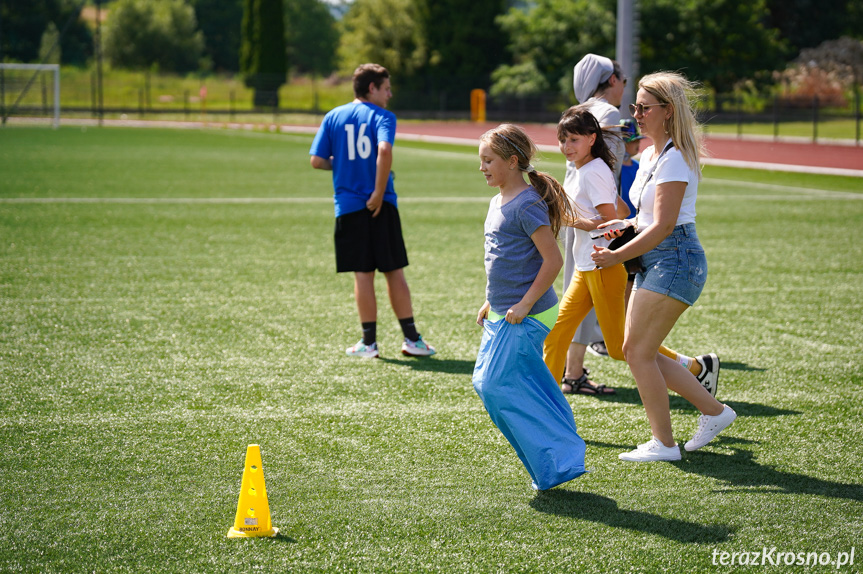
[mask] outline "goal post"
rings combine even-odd
[[[36,118],[48,117],[55,129],[59,127],[60,117],[60,66],[56,64],[32,64],[0,63],[0,112],[4,125],[10,117]],[[46,75],[51,79],[52,86],[48,87],[45,81]]]

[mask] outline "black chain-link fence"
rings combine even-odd
[[[181,114],[189,118],[203,114],[226,116],[240,120],[253,114],[270,116],[274,121],[287,114],[321,114],[353,98],[350,82],[344,82],[334,87],[323,80],[287,83],[279,89],[278,107],[254,107],[254,92],[239,78],[176,78],[153,73],[107,72],[99,79],[95,73],[84,70],[74,73],[64,68],[61,72],[61,105],[63,115],[126,115],[138,118],[163,114]],[[700,102],[699,117],[709,133],[712,128],[725,132],[747,133],[748,127],[758,124],[760,135],[782,136],[791,133],[815,139],[831,138],[861,140],[861,96],[859,88],[841,97],[822,100],[815,96],[777,96],[769,92],[738,95],[711,95]],[[396,88],[389,107],[403,119],[466,120],[471,119],[470,90],[413,91]],[[564,109],[576,103],[572,95],[549,92],[521,97],[487,97],[485,118],[490,122],[556,123]],[[37,84],[31,99],[37,100],[42,92]],[[41,104],[28,102],[31,113]],[[622,110],[623,117],[629,117],[628,110]]]

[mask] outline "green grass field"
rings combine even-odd
[[[407,270],[420,329],[440,354],[424,361],[399,356],[399,327],[381,298],[379,336],[383,360],[348,359],[343,349],[360,338],[350,277],[334,274],[330,177],[308,167],[309,137],[233,131],[8,128],[0,130],[0,479],[0,572],[580,572],[837,571],[836,565],[737,567],[714,565],[724,553],[762,552],[829,553],[832,560],[856,548],[856,562],[838,571],[859,571],[863,556],[863,443],[863,367],[859,356],[863,339],[863,186],[858,179],[707,167],[699,196],[699,231],[710,265],[708,288],[671,334],[668,345],[690,355],[716,351],[723,360],[719,394],[741,417],[717,441],[677,463],[631,464],[616,457],[650,435],[633,380],[622,362],[589,358],[594,379],[619,388],[613,398],[569,397],[593,473],[548,492],[536,494],[512,449],[491,423],[470,383],[481,334],[473,319],[484,298],[482,227],[489,196],[473,149],[405,143],[396,146],[395,173],[411,266]],[[276,539],[226,539],[234,520],[247,444],[260,444]],[[670,398],[676,438],[685,442],[695,430],[697,412],[679,397]],[[561,156],[549,153],[537,166],[562,176]]]
[[[204,108],[227,110],[248,111],[253,108],[253,90],[245,86],[241,78],[227,75],[213,75],[203,78],[190,75],[184,77],[172,74],[151,74],[106,68],[103,74],[103,100],[106,106],[137,109],[139,105],[154,110],[177,110],[180,114],[187,104],[192,113],[199,113]],[[349,78],[339,83],[307,77],[295,77],[278,89],[282,108],[313,110],[317,97],[318,109],[327,110],[353,98],[352,85]],[[61,97],[63,107],[90,107],[93,102],[94,71],[65,65],[61,71]],[[28,103],[37,104],[42,93],[38,86],[27,93]],[[201,87],[206,87],[206,99],[201,101]]]

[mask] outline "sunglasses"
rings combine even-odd
[[[657,106],[665,106],[668,104],[662,103],[644,105],[646,104],[637,103],[639,104],[630,104],[629,107],[630,111],[633,116],[637,114],[644,115],[645,113],[650,111],[649,108]]]

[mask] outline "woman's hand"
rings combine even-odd
[[[594,251],[590,256],[598,268],[609,268],[623,261],[623,260],[616,252],[603,247],[593,246]]]
[[[620,229],[610,229],[602,235],[607,239],[611,240],[621,236],[627,227],[633,226],[632,220],[613,219],[597,225],[596,229],[599,231],[616,224],[624,224]]]
[[[507,312],[505,318],[506,321],[511,324],[520,324],[530,311],[530,306],[520,302],[511,307]]]
[[[478,313],[476,321],[479,326],[483,326],[485,318],[487,318],[490,307],[489,301],[485,301],[485,302],[480,309]]]

